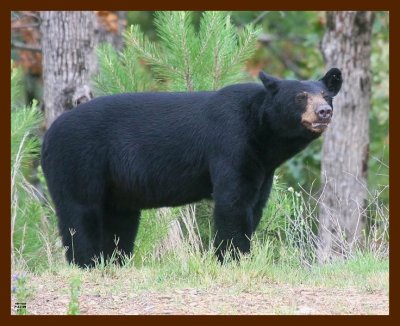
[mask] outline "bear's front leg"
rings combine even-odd
[[[216,229],[215,244],[217,256],[219,261],[222,262],[227,252],[229,251],[234,259],[239,259],[239,253],[248,253],[250,250],[250,241],[252,230],[252,207],[248,205],[240,207],[233,205],[228,205],[216,203],[214,211],[215,227]]]
[[[214,214],[215,226],[216,229],[215,244],[217,255],[220,262],[222,262],[227,251],[229,251],[234,259],[239,259],[239,253],[248,253],[250,250],[250,241],[252,233],[254,229],[254,206],[257,199],[260,186],[258,181],[252,178],[244,177],[242,173],[226,166],[223,170],[218,173],[214,174],[213,187],[213,198],[215,202]]]

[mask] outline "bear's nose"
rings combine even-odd
[[[330,120],[332,116],[332,108],[328,105],[321,105],[317,107],[316,111],[315,111],[319,119],[324,120]]]

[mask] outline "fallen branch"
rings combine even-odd
[[[11,43],[11,47],[16,49],[32,51],[37,52],[41,52],[42,50],[42,48],[40,47],[28,45],[20,42],[12,41]]]

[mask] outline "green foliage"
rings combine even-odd
[[[281,181],[279,175],[275,175],[271,194],[259,225],[255,235],[256,242],[260,242],[271,241],[270,248],[274,249],[274,259],[293,261],[296,264],[309,265],[313,263],[315,258],[315,250],[317,239],[316,230],[317,220],[313,210],[305,200],[301,191],[295,191],[293,187],[289,187]]]
[[[134,260],[135,264],[141,265],[153,255],[156,248],[168,234],[169,227],[172,220],[177,218],[179,211],[176,207],[168,211],[167,215],[160,216],[157,210],[142,210],[139,232],[135,241],[134,254]]]
[[[37,137],[32,137],[31,132],[34,128],[36,128],[41,120],[40,114],[37,108],[37,102],[33,100],[31,106],[27,106],[17,109],[11,110],[11,157],[12,175],[18,178],[22,178],[23,176],[22,172],[26,171],[26,169],[31,163],[33,159],[37,157],[40,149],[39,143]]]
[[[42,119],[41,115],[37,107],[37,102],[33,101],[31,105],[27,106],[21,106],[19,100],[21,75],[16,68],[13,68],[11,75],[12,96],[11,109],[11,225],[13,250],[12,255],[14,263],[34,268],[47,265],[49,261],[44,260],[53,246],[51,242],[55,241],[53,236],[55,233],[55,223],[54,214],[51,210],[50,206],[43,205],[43,197],[31,183],[27,180],[32,169],[32,165],[34,160],[38,159],[40,148],[39,140],[34,133]],[[51,219],[46,218],[50,215]],[[50,237],[53,237],[50,242]]]
[[[319,43],[323,35],[324,29],[324,12],[310,11],[248,11],[246,12],[238,11],[232,13],[233,21],[240,26],[249,22],[254,22],[262,26],[262,37],[263,45],[258,50],[252,61],[269,74],[279,76],[283,78],[302,79],[311,79],[319,77],[324,73],[324,66],[321,54],[319,50]]]
[[[386,205],[389,201],[389,191],[388,187],[389,181],[389,169],[388,165],[389,161],[389,59],[389,34],[388,23],[389,17],[387,12],[375,12],[375,22],[373,28],[371,64],[372,72],[372,104],[370,118],[370,157],[368,163],[369,170],[368,177],[369,190],[373,197],[378,193],[380,198]]]
[[[196,219],[198,228],[198,232],[203,248],[209,248],[213,246],[214,236],[214,227],[212,218],[213,214],[214,203],[212,201],[204,200],[196,205]]]
[[[149,40],[153,41],[157,41],[158,39],[154,24],[154,11],[128,11],[127,14],[127,26],[135,25],[139,25],[141,30],[145,33]]]
[[[21,83],[22,77],[22,73],[21,69],[19,69],[15,68],[13,63],[11,60],[11,107],[14,108],[19,105],[20,100],[22,91],[22,87]]]
[[[80,278],[77,276],[71,279],[70,284],[70,302],[69,302],[67,314],[70,315],[77,315],[80,313],[79,306],[79,296],[80,292],[81,282]]]
[[[257,236],[261,239],[274,238],[279,240],[286,237],[285,233],[287,222],[295,213],[298,206],[298,203],[294,201],[293,194],[293,188],[287,188],[287,186],[279,182],[277,175],[274,178],[273,186],[267,207],[265,209],[257,231]]]
[[[15,296],[15,302],[17,306],[17,312],[16,310],[17,315],[27,315],[28,313],[27,308],[26,306],[28,297],[32,295],[32,290],[27,284],[27,276],[24,274],[17,274],[13,276],[12,281],[13,283],[12,292]]]
[[[312,186],[309,194],[303,190],[297,191],[292,187],[288,187],[279,177],[275,176],[272,192],[255,236],[255,242],[271,240],[271,247],[274,251],[274,259],[287,263],[291,262],[295,265],[313,266],[316,261],[316,250],[320,242],[318,235],[318,212],[319,198],[312,195]],[[371,194],[366,208],[363,212],[363,218],[367,218],[368,226],[364,231],[362,243],[350,247],[345,238],[339,233],[332,233],[332,240],[340,249],[347,259],[352,259],[364,255],[373,256],[375,260],[387,259],[389,251],[389,207],[382,202],[382,192]]]
[[[39,149],[38,139],[35,137],[31,137],[31,131],[39,124],[41,117],[37,108],[37,102],[34,100],[31,106],[20,107],[19,97],[21,93],[21,75],[20,70],[16,68],[12,68],[11,77],[11,159],[11,166],[12,186],[22,185],[24,184],[20,181],[24,179],[24,170],[32,161],[37,156]]]
[[[237,81],[243,78],[244,63],[251,57],[255,50],[256,38],[259,30],[250,25],[238,32],[231,22],[229,14],[222,12],[204,12],[201,19],[198,34],[192,25],[192,12],[156,12],[154,21],[160,42],[156,44],[147,38],[137,25],[131,27],[125,35],[126,43],[136,52],[136,56],[144,60],[151,68],[158,80],[167,82],[166,89],[175,91],[212,90]]]
[[[111,44],[102,44],[97,50],[98,55],[99,69],[100,73],[94,77],[94,81],[96,92],[100,95],[108,95],[117,93],[134,92],[139,92],[152,89],[154,87],[144,66],[139,63],[135,58],[131,48],[127,46],[120,54],[113,48]]]

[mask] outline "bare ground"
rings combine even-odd
[[[115,287],[115,281],[111,277],[100,280],[84,280],[81,285],[79,300],[80,314],[91,315],[145,315],[160,314],[195,315],[209,315],[220,314],[227,315],[305,314],[388,314],[389,304],[387,291],[379,290],[361,290],[355,287],[339,288],[311,287],[307,285],[296,286],[283,284],[269,283],[259,283],[251,289],[241,289],[234,286],[221,285],[204,288],[180,288],[156,290],[136,290],[130,287],[130,280],[123,281]],[[64,278],[56,276],[50,278],[46,277],[32,277],[29,282],[34,285],[34,292],[27,301],[27,309],[29,314],[40,315],[50,315],[66,314],[70,298],[69,285]],[[15,314],[14,303],[14,297],[12,303],[12,314]]]

